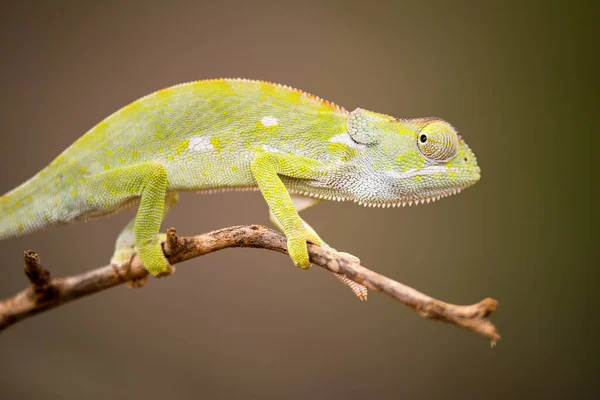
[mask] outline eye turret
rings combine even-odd
[[[417,145],[422,155],[427,159],[433,162],[439,163],[447,161],[454,157],[457,153],[458,149],[458,135],[451,125],[443,121],[434,120],[423,126],[418,133],[418,138]]]

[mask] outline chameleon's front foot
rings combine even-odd
[[[156,241],[145,246],[141,246],[136,249],[144,267],[149,273],[156,277],[163,277],[171,275],[175,272],[175,267],[170,265],[163,252],[162,245],[166,240],[166,234],[159,234]]]
[[[311,265],[309,258],[307,247],[307,242],[309,242],[320,246],[324,243],[317,234],[303,227],[298,229],[294,232],[288,235],[287,246],[289,255],[296,266],[302,269],[309,269]]]

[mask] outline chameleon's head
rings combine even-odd
[[[360,181],[367,182],[367,186],[357,187],[353,190],[353,197],[363,204],[378,206],[395,206],[435,200],[458,192],[480,180],[480,169],[473,153],[451,125],[443,120],[433,118],[421,119],[401,120],[381,114],[358,109],[350,114],[347,124],[348,134],[364,150],[356,158],[357,166],[368,175]]]

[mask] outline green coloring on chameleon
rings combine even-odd
[[[332,103],[284,85],[241,79],[219,79],[185,83],[150,94],[119,110],[92,128],[35,176],[0,199],[0,239],[8,239],[55,226],[109,215],[128,207],[137,206],[137,214],[119,235],[111,262],[115,265],[126,265],[136,251],[147,270],[154,275],[169,275],[171,268],[161,249],[159,229],[164,216],[177,202],[179,191],[212,192],[222,190],[259,190],[268,204],[272,221],[286,234],[289,253],[295,265],[306,270],[310,265],[306,242],[327,246],[316,232],[299,216],[299,212],[323,200],[352,201],[367,206],[387,207],[428,202],[458,192],[480,180],[480,171],[475,156],[450,124],[436,118],[400,119],[361,109],[350,112]],[[360,297],[366,294],[366,289],[338,275]]]

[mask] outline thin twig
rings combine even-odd
[[[138,257],[134,256],[130,266],[117,269],[107,265],[79,275],[51,279],[49,272],[42,267],[38,256],[32,252],[26,252],[26,273],[32,283],[30,287],[5,300],[0,302],[0,331],[21,320],[73,300],[125,283],[131,286],[142,286],[149,277]],[[384,293],[415,310],[423,317],[447,322],[472,331],[488,338],[495,344],[501,337],[489,317],[499,304],[495,299],[487,298],[475,304],[463,306],[446,303],[430,297],[416,290],[363,267],[358,260],[343,256],[310,243],[308,247],[311,262],[335,273],[342,274],[372,290]],[[191,237],[179,237],[173,228],[169,229],[164,247],[165,252],[171,264],[177,263],[223,249],[233,247],[247,247],[260,248],[287,253],[285,237],[282,233],[257,225],[231,227]]]

